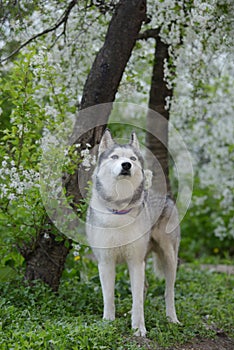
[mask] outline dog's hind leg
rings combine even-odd
[[[166,315],[171,322],[175,323],[179,323],[178,319],[177,318],[175,307],[174,294],[174,287],[176,278],[177,264],[177,255],[173,247],[170,247],[166,253],[164,250],[163,259],[164,267],[164,271],[166,283],[165,295],[166,311]]]
[[[99,273],[102,289],[104,306],[103,319],[110,320],[114,320],[115,318],[115,307],[114,298],[115,276],[115,263],[113,262],[108,261],[108,263],[104,262],[100,262],[98,266],[99,269]]]
[[[145,336],[146,334],[145,324],[144,317],[144,294],[145,272],[145,262],[141,261],[130,260],[128,263],[129,270],[131,283],[132,299],[132,329],[136,329],[135,336]]]

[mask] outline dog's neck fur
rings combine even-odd
[[[113,183],[108,184],[108,189],[111,189],[107,195],[105,187],[101,180],[95,175],[94,182],[94,189],[92,199],[92,201],[98,202],[99,206],[101,205],[102,207],[107,209],[110,213],[111,210],[113,214],[126,214],[132,210],[133,208],[137,208],[143,204],[145,196],[144,185],[144,179],[142,181],[134,192],[129,193],[129,182],[123,179],[118,181],[112,181]]]

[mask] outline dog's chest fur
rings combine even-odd
[[[90,207],[88,215],[90,219],[91,225],[87,225],[87,233],[88,239],[98,260],[103,259],[108,259],[111,255],[117,262],[120,261],[129,259],[131,255],[145,255],[147,244],[149,240],[149,233],[151,228],[149,224],[148,213],[145,208],[139,208],[131,210],[128,214],[120,215],[109,212],[100,212],[91,208]]]

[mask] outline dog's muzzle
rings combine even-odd
[[[130,170],[132,166],[133,165],[129,162],[123,162],[121,165],[122,169],[120,173],[120,175],[130,176],[131,175],[131,171]]]

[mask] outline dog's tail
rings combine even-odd
[[[155,275],[160,279],[164,279],[165,276],[164,271],[163,264],[162,260],[158,254],[154,252],[152,252],[153,267]]]

